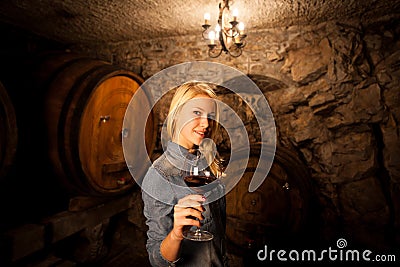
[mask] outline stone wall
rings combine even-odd
[[[301,153],[311,173],[310,178],[315,185],[321,210],[319,234],[332,245],[341,236],[354,246],[361,245],[371,248],[386,249],[400,244],[400,125],[400,43],[399,39],[400,27],[397,21],[380,21],[373,25],[361,25],[356,22],[349,21],[344,23],[330,22],[317,25],[259,30],[248,33],[248,43],[240,57],[234,58],[224,54],[215,59],[208,58],[205,42],[198,36],[186,36],[146,41],[120,43],[99,47],[77,47],[73,48],[139,73],[146,79],[163,69],[182,62],[205,60],[222,63],[234,67],[250,77],[257,83],[267,99],[274,114],[279,142],[283,145],[293,147]],[[257,127],[248,127],[252,142],[257,142],[260,135],[250,132]],[[162,122],[167,110],[166,105],[161,105],[159,114]],[[243,106],[244,114],[249,114]]]

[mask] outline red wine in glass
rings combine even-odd
[[[203,194],[211,190],[216,187],[217,183],[211,183],[217,179],[213,176],[199,175],[190,175],[185,177],[184,176],[184,181],[188,187],[189,187],[196,192],[200,194]]]
[[[194,191],[199,194],[204,194],[209,191],[215,188],[218,184],[214,176],[210,176],[208,172],[204,172],[209,175],[197,175],[192,174],[184,177],[184,181],[188,187],[189,187]],[[195,241],[209,241],[213,239],[213,235],[209,232],[196,227],[196,230],[190,230],[183,233],[184,238]]]

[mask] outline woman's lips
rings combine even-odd
[[[195,129],[194,133],[195,133],[201,137],[203,138],[205,136],[205,132],[201,131],[196,131]]]

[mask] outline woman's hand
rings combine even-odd
[[[201,195],[187,195],[178,201],[178,202],[174,207],[174,225],[172,230],[172,234],[177,238],[181,240],[183,239],[183,227],[186,226],[191,225],[195,226],[200,227],[200,220],[203,220],[202,211],[203,213],[204,209],[201,204],[206,199]]]

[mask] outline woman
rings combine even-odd
[[[144,213],[148,227],[146,247],[149,255],[150,263],[154,266],[226,266],[225,247],[225,224],[226,216],[224,191],[222,185],[205,195],[193,194],[183,181],[188,165],[196,165],[202,170],[207,170],[217,177],[221,176],[221,161],[218,157],[215,146],[211,141],[217,133],[218,110],[216,101],[217,97],[210,84],[199,82],[188,82],[178,87],[171,102],[167,124],[167,129],[170,140],[167,145],[167,150],[153,164],[149,169],[143,180],[142,187],[142,196],[144,203]],[[213,233],[214,237],[211,241],[200,242],[184,239],[183,235],[186,229],[195,226]],[[198,158],[194,152],[198,149],[204,157]],[[217,199],[207,203],[207,199]]]

